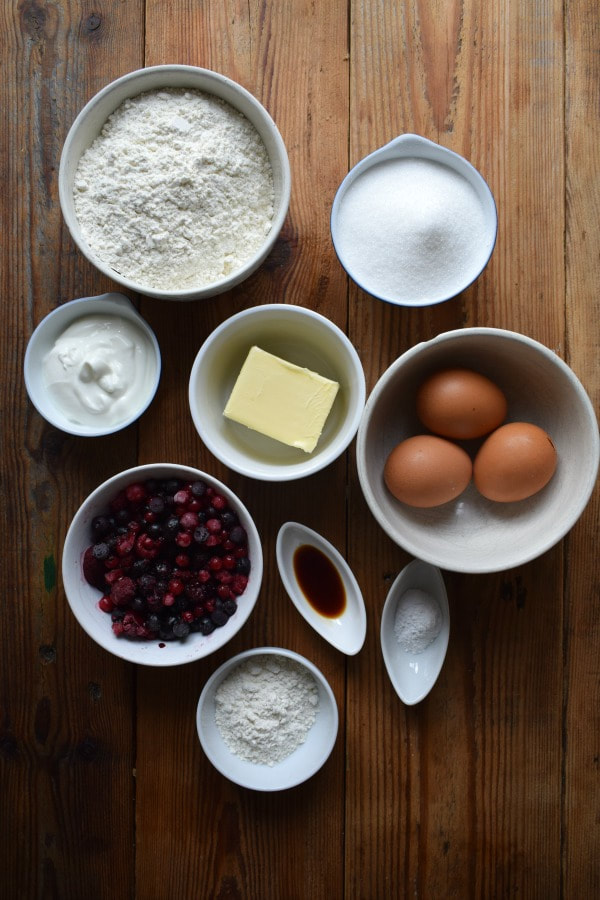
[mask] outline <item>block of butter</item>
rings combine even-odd
[[[339,388],[339,384],[308,369],[292,364],[254,345],[250,350],[237,379],[224,411],[226,417],[271,438],[309,453],[315,449]]]

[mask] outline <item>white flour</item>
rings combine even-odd
[[[241,267],[260,248],[271,227],[274,200],[272,168],[263,141],[250,121],[223,101],[201,92],[174,89],[148,92],[125,101],[108,119],[101,133],[82,156],[74,180],[74,206],[85,240],[103,262],[131,280],[157,289],[174,290],[203,286],[217,281]]]
[[[310,729],[315,722],[319,702],[317,685],[313,677],[304,667],[283,656],[256,655],[237,666],[218,688],[215,697],[215,715],[217,725],[225,742],[234,754],[254,763],[272,766],[287,757],[304,742]]]
[[[439,635],[442,627],[442,615],[438,604],[435,599],[425,592],[418,589],[409,589],[400,598],[395,615],[394,630],[402,649],[409,653],[416,654],[423,652]]]

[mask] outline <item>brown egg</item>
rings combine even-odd
[[[456,367],[441,370],[428,377],[418,389],[416,401],[417,414],[422,423],[436,434],[455,439],[470,439],[484,436],[496,428],[504,421],[507,411],[507,401],[502,391],[487,377],[469,369]]]
[[[389,491],[399,500],[411,506],[424,508],[438,506],[455,498],[466,488],[472,476],[472,463],[470,457],[461,447],[439,437],[430,435],[419,435],[408,438],[396,446],[388,456],[384,469],[384,481]]]
[[[549,435],[541,428],[533,424],[516,422],[507,424],[499,428],[488,437],[479,450],[475,459],[473,472],[475,485],[482,495],[491,500],[502,502],[509,502],[521,500],[531,496],[543,488],[553,476],[557,462],[556,449]]]

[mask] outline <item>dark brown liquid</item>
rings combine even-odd
[[[293,558],[293,567],[295,575],[302,592],[312,607],[321,615],[331,618],[336,618],[342,614],[346,606],[346,595],[342,579],[337,569],[325,554],[314,546],[306,544],[300,546],[295,550]]]

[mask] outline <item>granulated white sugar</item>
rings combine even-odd
[[[164,291],[198,288],[215,282],[240,268],[259,250],[272,226],[274,194],[273,173],[266,147],[252,123],[230,105],[211,95],[186,89],[168,89],[147,92],[127,100],[109,117],[101,132],[79,161],[74,182],[74,206],[84,239],[102,261],[123,276],[148,287]]]
[[[489,236],[485,226],[484,210],[475,190],[464,177],[449,167],[429,160],[413,158],[402,158],[381,162],[366,170],[356,178],[340,201],[336,225],[336,250],[358,284],[372,294],[408,304],[429,299],[441,299],[455,295],[480,273],[489,253]]]

